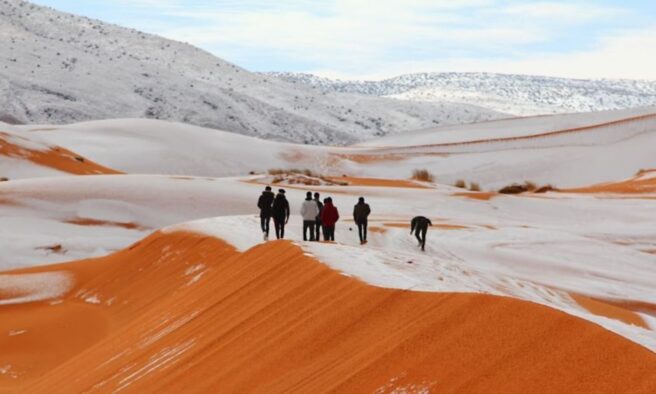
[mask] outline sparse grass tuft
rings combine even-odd
[[[412,175],[412,179],[425,182],[433,182],[434,180],[434,176],[428,170],[424,169],[415,169]]]
[[[536,184],[530,181],[526,181],[524,184],[525,188],[529,191],[531,192],[537,189],[538,187]]]
[[[472,191],[478,192],[481,191],[481,188],[479,184],[475,182],[471,182],[470,185],[469,190]]]
[[[545,193],[551,191],[557,191],[559,190],[550,184],[546,185],[545,185],[535,190],[534,193]]]
[[[549,191],[553,191],[558,190],[551,185],[546,185],[539,188],[534,182],[527,181],[522,184],[518,184],[516,183],[505,187],[499,190],[499,193],[504,194],[518,194],[528,192],[541,193],[545,193]]]

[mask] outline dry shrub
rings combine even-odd
[[[558,191],[558,189],[553,186],[549,184],[547,185],[545,185],[535,190],[534,193],[545,193],[551,191]]]
[[[505,194],[520,194],[528,191],[527,187],[525,185],[519,184],[511,184],[513,185],[506,186],[500,189],[498,193]]]
[[[434,176],[428,170],[424,169],[415,169],[412,175],[412,179],[425,182],[433,182],[434,180]]]
[[[461,179],[460,179],[456,181],[454,185],[456,187],[466,189],[467,187],[467,185],[465,181]]]
[[[472,191],[478,192],[481,191],[481,188],[479,184],[475,182],[471,182],[470,185],[469,190]]]
[[[320,179],[325,183],[329,185],[346,186],[350,185],[349,184],[348,182],[343,181],[339,181],[331,179],[329,179],[323,176],[320,176],[319,179]]]
[[[518,194],[526,192],[545,193],[549,191],[553,191],[558,190],[551,185],[546,185],[539,188],[534,182],[527,181],[523,184],[518,184],[516,183],[505,187],[499,190],[499,193],[504,194]]]
[[[530,181],[526,181],[524,184],[525,188],[526,186],[527,191],[531,191],[531,192],[537,189],[538,187],[536,184]]]
[[[269,169],[268,172],[271,175],[281,175],[285,173],[285,171],[281,169]]]

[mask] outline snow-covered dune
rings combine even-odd
[[[64,292],[54,293],[38,304],[20,304],[12,292],[3,288],[2,298],[12,300],[12,319],[0,320],[0,332],[9,332],[9,336],[0,336],[4,362],[0,382],[0,389],[15,391],[107,392],[181,391],[200,392],[291,392],[424,391],[435,388],[472,392],[487,392],[491,386],[506,392],[566,391],[574,389],[581,392],[640,390],[656,388],[656,353],[582,319],[534,303],[488,295],[404,291],[374,287],[329,268],[287,241],[272,242],[240,253],[218,239],[188,232],[158,233],[117,254],[106,258],[3,274],[0,279],[17,281],[30,275],[67,275],[72,281]],[[64,324],[72,318],[78,324]]]
[[[51,144],[62,146],[110,168],[129,173],[153,173],[200,176],[235,176],[281,168],[309,169],[321,175],[338,176],[344,174],[366,177],[408,179],[415,169],[428,169],[440,184],[454,184],[458,179],[479,183],[484,190],[497,189],[512,183],[528,181],[564,188],[585,186],[629,178],[642,169],[656,168],[656,160],[652,148],[656,143],[656,107],[640,109],[513,119],[409,132],[402,137],[388,137],[350,147],[321,147],[271,142],[210,129],[151,120],[123,120],[92,122],[66,126],[18,126],[25,136],[33,136]]]

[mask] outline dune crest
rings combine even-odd
[[[98,259],[11,272],[12,275],[66,271],[75,277],[75,285],[67,294],[54,300],[0,308],[1,312],[18,316],[20,320],[0,319],[0,332],[23,332],[13,336],[0,336],[7,373],[0,374],[0,391],[101,392],[187,391],[204,392],[329,392],[392,392],[397,389],[480,392],[615,391],[653,392],[656,388],[656,354],[589,322],[537,304],[488,295],[417,292],[378,288],[344,276],[315,260],[289,241],[264,243],[241,254],[217,238],[181,232],[168,234],[158,233],[114,255]],[[92,325],[94,336],[82,329]],[[77,328],[65,324],[74,318]]]

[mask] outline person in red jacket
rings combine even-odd
[[[324,199],[324,205],[323,209],[321,213],[321,219],[323,228],[324,238],[325,241],[335,241],[334,235],[335,231],[335,225],[339,218],[339,213],[336,207],[333,205],[332,198],[329,197]]]

